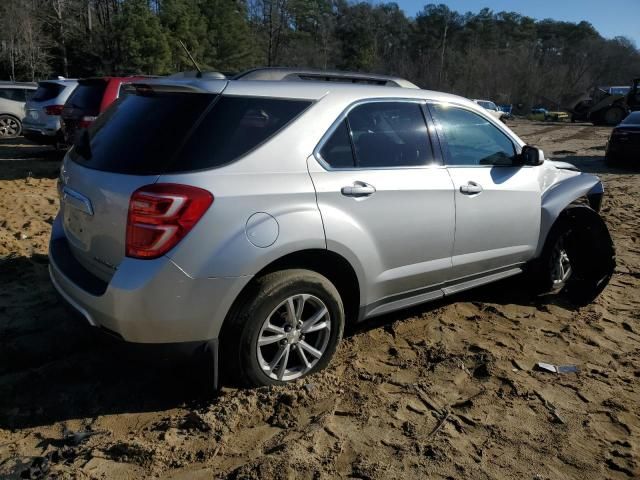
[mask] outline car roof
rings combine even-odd
[[[56,84],[64,86],[75,85],[79,82],[75,79],[46,79],[48,80],[43,80],[38,82],[38,85],[45,84]]]
[[[133,75],[129,76],[114,76],[92,77],[88,77],[76,80],[79,82],[89,82],[102,81],[106,82],[115,81],[132,81],[145,79],[149,79],[162,78],[162,77],[148,75]]]
[[[38,88],[36,83],[28,82],[18,82],[0,81],[0,87],[5,88],[23,88],[34,89]]]
[[[173,91],[189,91],[218,94],[223,92],[228,95],[300,99],[316,101],[328,96],[339,97],[350,103],[362,100],[379,98],[384,99],[418,99],[457,103],[472,106],[479,109],[478,105],[466,98],[446,93],[416,88],[406,88],[391,86],[384,86],[335,82],[311,81],[247,80],[215,80],[191,78],[187,79],[164,78],[151,79],[143,82],[137,81],[132,82],[134,86]]]

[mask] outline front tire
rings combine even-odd
[[[615,252],[609,232],[601,217],[593,210],[586,206],[574,206],[566,209],[558,218],[549,233],[542,254],[538,260],[536,276],[537,289],[539,293],[561,294],[566,297],[573,303],[580,306],[590,303],[599,295],[609,282],[615,267]]]
[[[298,269],[291,269],[268,274],[256,280],[239,301],[239,305],[231,315],[222,337],[223,368],[228,372],[229,381],[252,387],[289,383],[324,368],[330,361],[343,335],[345,319],[343,303],[336,288],[327,278],[313,271]]]

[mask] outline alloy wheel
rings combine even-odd
[[[264,321],[258,336],[256,347],[259,365],[265,375],[273,379],[281,381],[290,381],[301,377],[310,371],[324,355],[329,341],[331,329],[331,320],[328,308],[323,301],[314,295],[306,294],[297,294],[289,297],[279,304]]]
[[[18,121],[12,117],[8,116],[0,116],[0,137],[9,138],[14,137],[18,135],[20,131],[20,125]]]
[[[551,278],[553,283],[552,292],[557,293],[562,290],[573,273],[570,259],[565,247],[566,234],[558,239],[551,256]]]

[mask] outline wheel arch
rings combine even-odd
[[[600,209],[602,200],[604,193],[604,188],[599,178],[593,175],[582,173],[557,183],[550,188],[543,194],[541,204],[541,221],[539,239],[535,257],[540,256],[546,242],[547,237],[553,226],[567,208],[573,205],[586,205],[597,215]]]
[[[346,323],[353,323],[357,321],[360,308],[361,290],[361,284],[355,269],[348,260],[338,253],[325,249],[307,249],[289,253],[271,262],[262,268],[237,296],[226,316],[220,330],[220,337],[224,338],[225,326],[229,324],[228,319],[237,312],[238,308],[242,305],[245,298],[252,290],[256,279],[273,272],[289,269],[307,269],[321,274],[334,284],[340,295],[345,309]]]
[[[608,284],[616,266],[615,247],[607,226],[602,217],[592,208],[588,204],[573,202],[562,211],[554,222],[544,243],[541,256],[532,261],[529,266],[537,293],[547,293],[552,290],[553,283],[547,273],[552,257],[552,251],[558,239],[563,237],[565,232],[569,234],[569,243],[566,248],[571,266],[574,271],[569,282],[562,287],[563,291],[574,304],[582,306],[592,302]],[[577,271],[579,276],[573,280]]]

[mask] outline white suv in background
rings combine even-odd
[[[25,115],[25,103],[29,100],[36,90],[36,84],[30,83],[0,82],[0,139],[18,137],[22,132],[22,121]]]

